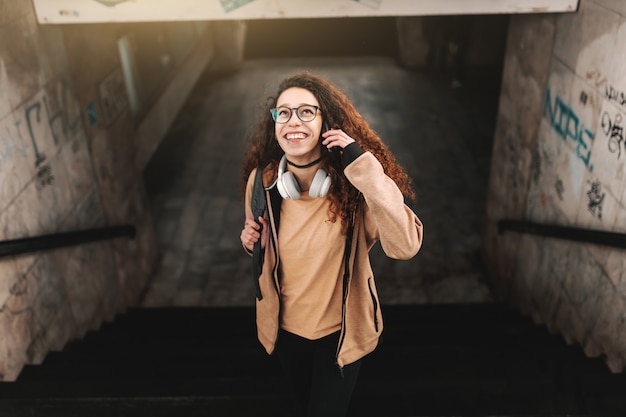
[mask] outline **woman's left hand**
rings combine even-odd
[[[351,143],[356,141],[348,135],[341,129],[330,129],[323,133],[322,134],[323,139],[322,144],[330,150],[339,147],[341,150]]]

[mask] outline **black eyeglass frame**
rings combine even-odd
[[[321,109],[319,106],[307,104],[304,104],[294,108],[290,108],[285,106],[270,109],[270,112],[275,123],[284,124],[290,121],[293,115],[294,109],[298,118],[303,122],[309,122],[314,121]],[[312,119],[308,120],[303,120],[301,116],[299,110],[303,107],[311,107],[316,110],[315,114]],[[278,109],[284,109],[289,110],[289,117],[283,122],[277,121],[278,115]]]

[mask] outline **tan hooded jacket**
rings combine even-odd
[[[383,327],[381,310],[368,252],[378,240],[386,255],[395,259],[409,259],[416,255],[422,245],[423,227],[419,218],[404,202],[404,197],[394,181],[385,174],[382,166],[372,153],[362,151],[357,146],[358,152],[356,158],[346,166],[344,173],[347,178],[363,195],[365,204],[360,204],[355,216],[353,237],[351,241],[348,275],[344,280],[343,314],[340,339],[336,358],[339,368],[354,362],[371,352],[377,347]],[[278,270],[277,230],[272,205],[268,203],[271,236],[264,252],[264,260],[259,281],[262,299],[256,301],[256,321],[259,340],[269,354],[274,351],[280,323],[280,290]],[[251,216],[251,199],[255,170],[249,177],[246,193],[246,215]],[[270,202],[270,192],[266,191],[267,202]]]

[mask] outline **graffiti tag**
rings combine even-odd
[[[589,212],[596,217],[601,220],[602,218],[602,209],[603,203],[606,193],[602,192],[601,185],[598,181],[594,181],[591,185],[590,189],[587,193],[588,199],[589,197],[588,208]]]
[[[555,189],[560,200],[563,201],[563,196],[565,189],[563,182],[561,179],[557,179],[555,186]]]
[[[606,110],[602,115],[601,126],[604,133],[609,139],[608,146],[610,153],[618,153],[618,160],[621,156],[621,152],[622,146],[625,146],[624,139],[624,129],[622,125],[622,114],[617,114],[613,119]]]
[[[254,0],[220,0],[220,2],[223,8],[226,13],[230,12],[242,7],[247,4],[252,2]]]
[[[586,78],[594,82],[596,88],[604,87],[605,91],[605,95],[608,100],[616,103],[622,106],[626,107],[626,93],[620,90],[609,84],[606,77],[601,74],[599,70],[594,70],[586,73]]]
[[[554,106],[551,105],[551,92],[549,88],[546,91],[546,99],[544,109],[544,116],[549,116],[550,123],[554,130],[561,136],[564,141],[570,139],[576,143],[576,153],[580,160],[588,167],[590,171],[593,171],[593,167],[590,163],[591,151],[591,144],[586,143],[594,139],[593,134],[579,119],[573,109],[563,102],[559,96],[555,97]]]

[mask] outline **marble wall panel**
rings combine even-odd
[[[555,31],[555,23],[552,16],[520,15],[510,20],[509,27],[509,41],[507,44],[507,54],[514,57],[521,69],[521,73],[535,82],[542,86],[549,72],[549,68],[551,64],[552,41]]]
[[[17,377],[22,368],[23,364],[27,362],[27,350],[32,338],[31,333],[33,318],[33,314],[32,309],[26,307],[15,309],[10,306],[4,305],[0,311],[0,334],[4,335],[0,341],[0,381],[14,381]]]
[[[0,48],[6,74],[6,80],[3,84],[7,89],[2,92],[7,95],[13,107],[20,105],[38,92],[49,80],[44,77],[39,63],[47,58],[38,56],[39,48],[38,29],[33,10],[15,20],[8,25],[2,27],[0,35]]]
[[[604,287],[605,289],[603,302],[613,308],[602,308],[597,313],[598,318],[591,334],[591,336],[603,349],[619,356],[620,350],[615,342],[620,337],[619,335],[624,332],[626,323],[626,301],[623,295],[613,291],[608,287]]]
[[[619,21],[619,15],[591,1],[581,1],[578,13],[562,15],[558,20],[554,49],[554,55],[576,74],[584,78],[587,72],[599,69],[606,70],[611,64],[611,55],[606,51],[613,50],[615,46],[615,36]]]
[[[101,227],[106,224],[102,204],[99,188],[97,183],[93,183],[83,199],[77,203],[75,210],[74,215],[69,218],[67,222],[72,225],[72,229],[80,230],[85,229]]]
[[[11,100],[11,96],[9,92],[11,88],[9,83],[8,78],[5,61],[1,55],[0,57],[0,91],[4,92],[0,96],[0,119],[6,117],[11,111],[13,107]],[[0,27],[0,39],[3,35],[6,30]]]
[[[75,331],[75,324],[69,308],[68,296],[61,272],[54,261],[55,252],[66,250],[62,248],[41,253],[26,277],[30,291],[34,294],[29,307],[33,309],[33,325],[32,332],[33,338],[28,350],[28,363],[41,363],[49,350],[60,350]]]
[[[561,297],[558,306],[555,311],[554,322],[554,328],[558,329],[568,344],[583,343],[587,333],[585,326],[576,309],[571,303],[567,297]]]
[[[4,1],[0,3],[0,27],[7,25],[25,15],[32,12],[32,6],[29,2],[15,1]]]
[[[608,278],[612,283],[615,288],[615,292],[619,294],[623,297],[626,297],[626,250],[622,249],[611,249],[607,255],[604,265],[605,271]]]
[[[597,113],[600,120],[599,126],[596,128],[590,164],[593,168],[593,176],[599,180],[603,185],[603,189],[619,201],[624,189],[626,180],[626,149],[624,131],[626,124],[626,111],[622,111],[607,100],[602,100],[602,107]]]
[[[90,243],[72,248],[64,258],[64,281],[67,291],[70,311],[76,324],[76,331],[74,337],[82,337],[87,331],[96,329],[102,321],[111,320],[114,315],[120,311],[123,306],[123,295],[118,281],[113,258],[112,246],[109,241]],[[84,274],[87,270],[92,272],[89,274]]]
[[[87,140],[83,132],[81,133],[63,148],[59,157],[64,168],[68,179],[68,184],[72,201],[79,202],[85,198],[87,193],[93,186],[96,180],[91,158],[90,158]]]
[[[15,263],[13,259],[9,257],[0,258],[0,277],[3,277],[0,280],[0,310],[2,309],[5,303],[12,295],[16,288],[18,277],[15,267]],[[0,239],[2,239],[2,235],[0,233]]]
[[[561,297],[563,297],[563,283],[569,271],[569,257],[572,250],[572,244],[567,241],[551,238],[545,238],[543,239],[536,239],[537,243],[536,251],[540,254],[539,263],[535,268],[534,281],[532,284],[533,298],[533,302],[535,315],[541,318],[540,322],[545,323],[549,329],[554,329],[554,319]]]
[[[32,146],[28,139],[20,134],[18,127],[22,120],[16,120],[12,113],[0,120],[0,212],[4,211],[23,190],[30,181],[34,175],[34,159],[32,151]]]
[[[593,0],[593,2],[602,7],[606,8],[623,16],[626,16],[626,3],[622,0]]]

